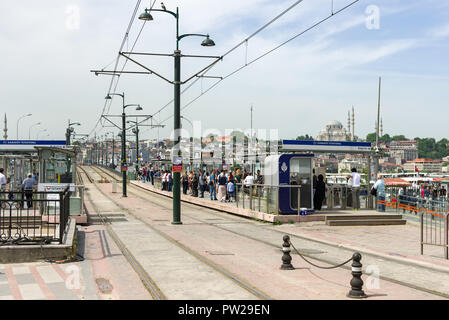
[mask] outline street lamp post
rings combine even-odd
[[[133,104],[125,105],[125,96],[123,92],[122,94],[116,93],[109,93],[106,97],[105,99],[112,99],[111,95],[116,95],[121,97],[122,99],[123,104],[122,115],[122,134],[121,138],[122,146],[121,150],[122,152],[121,167],[122,173],[122,195],[123,197],[127,197],[127,174],[126,151],[126,116],[125,111],[126,107],[133,106],[137,106],[136,110],[143,110],[140,106],[139,104]]]
[[[41,130],[37,133],[36,138],[37,141],[39,138],[40,133],[48,131],[46,130],[48,129],[44,129],[42,130]]]
[[[136,121],[126,121],[129,123],[134,123],[135,125],[135,129],[134,127],[132,131],[135,135],[136,137],[136,162],[135,166],[136,174],[136,176],[138,171],[139,155],[139,133],[140,131],[138,125],[137,118]]]
[[[179,10],[177,6],[176,13],[168,10],[163,5],[162,9],[146,9],[139,17],[140,20],[149,21],[154,20],[149,11],[165,12],[172,15],[176,20],[176,49],[174,52],[174,109],[174,139],[173,156],[181,156],[180,147],[181,138],[180,131],[181,127],[180,114],[180,96],[181,92],[180,88],[181,84],[181,52],[179,49],[179,41],[183,38],[189,36],[198,36],[207,38],[200,44],[203,46],[214,46],[215,44],[209,37],[209,35],[199,34],[187,34],[179,35]],[[173,172],[173,219],[172,224],[182,224],[181,220],[180,185],[180,172]]]
[[[68,126],[66,130],[66,144],[68,147],[71,143],[70,139],[71,137],[71,135],[74,131],[75,130],[71,127],[75,125],[80,126],[81,124],[77,122],[73,123],[70,123],[70,119],[68,122]]]
[[[19,140],[19,121],[24,118],[33,115],[30,113],[25,115],[24,115],[17,120],[17,124],[16,139]]]
[[[37,122],[39,123],[33,124],[33,125],[29,127],[29,140],[31,140],[31,128],[35,126],[41,125],[41,122]]]

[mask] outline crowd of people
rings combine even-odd
[[[208,193],[207,197],[214,201],[227,202],[234,202],[236,199],[236,194],[242,187],[247,194],[249,185],[256,185],[254,188],[257,193],[263,189],[256,186],[264,184],[264,177],[258,169],[255,175],[248,171],[238,168],[234,168],[230,170],[222,170],[214,169],[209,172],[199,169],[192,171],[185,171],[181,173],[181,189],[183,194],[201,198],[206,198],[205,193]],[[137,179],[155,185],[155,181],[159,182],[162,190],[171,192],[173,188],[173,173],[169,170],[155,169],[151,163],[145,163],[137,170]],[[313,170],[313,206],[314,210],[320,211],[325,201],[327,189],[323,174],[316,175]],[[360,201],[361,175],[354,167],[347,177],[347,183],[351,190],[352,206],[352,210],[360,210]],[[370,193],[376,198],[377,210],[381,212],[385,212],[386,190],[386,185],[385,181],[379,173],[375,183]],[[422,187],[419,194],[414,193],[413,196],[419,197],[423,199],[435,199],[447,196],[445,188],[427,187]],[[410,191],[405,188],[399,190],[399,199],[411,196]]]
[[[209,193],[210,200],[224,202],[234,202],[236,198],[236,194],[241,185],[245,186],[264,183],[264,178],[259,169],[255,176],[250,172],[236,168],[229,170],[222,170],[214,169],[209,172],[200,169],[194,170],[189,172],[185,171],[181,173],[181,183],[182,193],[201,198],[205,198],[205,193]],[[162,190],[171,192],[173,187],[173,175],[171,171],[167,170],[157,170],[150,164],[144,164],[137,170],[137,179],[143,182],[148,182],[154,186],[156,179],[160,181]]]

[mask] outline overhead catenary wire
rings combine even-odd
[[[320,20],[309,27],[278,45],[255,58],[241,66],[229,73],[225,76],[220,79],[204,91],[202,90],[201,94],[194,98],[181,108],[181,111],[185,109],[196,101],[205,94],[214,88],[220,83],[243,69],[273,52],[292,41],[325,22],[336,15],[344,11],[361,0],[354,0],[354,1],[342,8],[337,11],[332,11],[331,14]],[[166,121],[173,117],[173,114],[160,122],[162,123]],[[211,69],[209,69],[200,74],[203,75]],[[227,52],[228,53],[237,48],[237,46]],[[238,45],[238,46],[246,42],[246,39]],[[261,27],[259,30],[263,30]],[[190,87],[195,83],[192,83]],[[247,38],[248,40],[251,36]],[[173,101],[171,99],[170,103]]]
[[[221,56],[223,58],[231,53],[237,49],[242,45],[245,44],[247,45],[248,41],[249,40],[265,29],[270,25],[276,21],[299,4],[305,0],[297,0],[296,2],[291,5],[286,9],[279,14],[268,22],[266,23],[254,32],[249,36],[226,52]],[[153,116],[160,112],[170,105],[175,100],[171,99],[170,101],[153,114]],[[180,92],[182,94],[190,88],[199,80],[200,80],[200,77],[199,77],[193,81],[187,88]],[[201,75],[203,75],[208,72],[211,68],[207,68]]]
[[[123,39],[120,46],[117,56],[114,68],[114,74],[117,70],[120,58],[120,53],[123,49],[125,45],[128,41],[130,32],[141,4],[141,0],[138,0],[135,7]],[[106,107],[108,106],[108,109],[106,113],[108,113],[110,109],[113,99],[105,100],[103,108],[101,114],[96,123],[94,127],[89,134],[89,137],[95,131],[98,125],[102,121],[102,117],[105,113]],[[130,51],[132,52],[140,36],[145,25],[145,21],[142,25],[140,30],[136,38]],[[112,75],[108,90],[108,93],[110,93],[113,86],[115,80],[114,75]],[[118,78],[115,83],[114,90],[114,93],[119,83],[119,79]],[[151,0],[150,1],[150,9],[155,5],[156,0],[151,4]],[[123,71],[126,65],[127,61],[125,61],[121,71]],[[102,128],[104,127],[102,124]],[[109,107],[108,104],[109,102]]]

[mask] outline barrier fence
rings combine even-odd
[[[0,192],[0,244],[5,245],[43,243],[62,243],[70,213],[70,197],[69,186],[63,192],[46,192],[26,191],[20,192]]]
[[[279,214],[279,190],[287,188],[289,191],[290,199],[292,208],[297,210],[299,216],[301,212],[301,185],[275,185],[255,184],[247,185],[240,183],[236,183],[235,186],[234,198],[236,206],[270,214]]]
[[[377,197],[377,207],[379,211],[393,212],[397,213],[410,214],[419,217],[420,229],[420,251],[423,255],[425,245],[439,246],[444,248],[444,257],[449,260],[449,201],[444,197],[437,197],[433,199],[429,197],[424,197],[416,196],[417,192],[413,190],[406,190],[404,194],[400,194],[396,191],[387,187],[385,199]]]

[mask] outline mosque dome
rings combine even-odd
[[[346,129],[343,127],[342,123],[336,120],[329,122],[324,129],[320,131],[317,137],[317,140],[328,141],[345,141],[347,137],[348,133]]]

